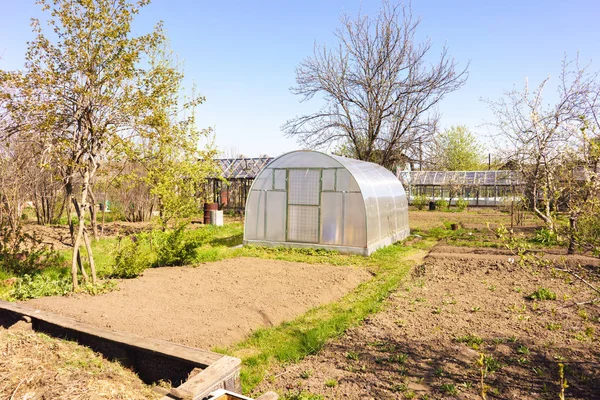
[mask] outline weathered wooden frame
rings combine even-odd
[[[205,398],[212,392],[218,389],[241,393],[240,375],[241,359],[156,339],[150,339],[127,333],[103,329],[79,322],[73,319],[23,305],[0,300],[0,319],[16,321],[25,320],[31,323],[33,329],[53,336],[72,340],[89,347],[110,359],[115,360],[132,369],[147,383],[168,380],[178,385],[165,394],[164,400],[181,399],[199,400]],[[202,370],[190,379],[186,378],[196,367]]]

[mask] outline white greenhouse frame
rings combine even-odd
[[[322,248],[341,252],[368,256],[376,250],[405,238],[409,235],[408,215],[408,200],[402,184],[390,171],[376,164],[327,154],[315,151],[301,150],[285,154],[275,159],[261,171],[252,184],[246,204],[243,245],[276,246],[311,248]]]

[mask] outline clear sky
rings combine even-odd
[[[356,13],[360,7],[365,14],[376,15],[380,5],[378,0],[232,0],[228,1],[202,0],[154,0],[138,14],[134,26],[135,34],[146,33],[159,20],[163,21],[171,41],[172,48],[185,63],[186,84],[189,89],[194,81],[198,91],[208,99],[198,110],[198,126],[215,128],[217,144],[221,150],[252,156],[263,154],[276,155],[299,148],[293,139],[285,138],[280,129],[283,123],[296,115],[318,108],[319,100],[302,104],[288,89],[296,83],[294,69],[302,59],[312,54],[313,44],[333,43],[333,32],[338,25],[340,12]],[[484,123],[492,121],[492,115],[480,98],[498,99],[504,90],[522,86],[526,76],[535,85],[548,76],[557,77],[563,55],[574,56],[579,52],[581,61],[592,61],[593,70],[600,70],[600,1],[516,0],[486,1],[412,0],[413,13],[422,19],[417,35],[422,39],[430,37],[436,53],[445,42],[460,67],[470,62],[468,82],[463,88],[444,99],[439,108],[442,128],[465,123],[485,141],[490,132]],[[30,26],[30,17],[42,18],[43,14],[33,0],[0,0],[0,69],[16,69],[22,66],[27,41],[33,37]],[[550,88],[556,87],[557,81],[553,79]]]

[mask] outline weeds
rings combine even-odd
[[[527,295],[527,299],[532,300],[544,301],[547,300],[556,300],[556,293],[555,293],[549,289],[542,287],[540,288],[539,288],[528,296]]]
[[[551,331],[554,331],[559,330],[562,328],[562,324],[558,323],[549,322],[546,326],[547,329]]]
[[[338,381],[335,379],[332,378],[325,381],[325,386],[331,388],[336,387],[338,385]]]
[[[308,369],[309,370],[305,370],[300,373],[300,377],[303,379],[308,379],[312,376],[313,372],[312,370]]]
[[[475,335],[471,334],[466,334],[468,335],[458,337],[454,340],[457,342],[466,344],[470,347],[476,350],[477,350],[482,343],[483,343],[483,339]]]
[[[455,385],[456,384],[449,383],[445,383],[447,384],[442,384],[440,387],[440,391],[446,394],[452,396],[454,396],[458,395],[458,391]]]
[[[313,394],[309,392],[304,391],[292,394],[289,394],[291,393],[285,394],[282,398],[282,400],[322,400],[325,398],[321,395]]]

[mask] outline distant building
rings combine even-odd
[[[237,158],[217,159],[219,170],[217,176],[210,178],[207,185],[208,198],[212,198],[214,202],[219,204],[221,209],[229,211],[244,212],[247,197],[255,177],[275,158],[266,156],[262,156],[255,158],[247,158],[243,157]]]
[[[430,201],[443,200],[450,201],[454,206],[457,199],[464,199],[468,201],[469,206],[499,206],[514,198],[520,191],[523,180],[521,172],[512,170],[489,170],[485,171],[398,171],[397,176],[403,184],[409,199],[410,205],[417,196],[423,196]]]

